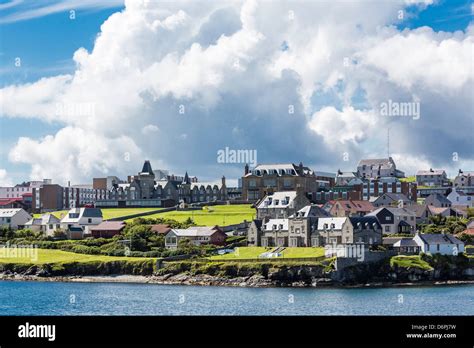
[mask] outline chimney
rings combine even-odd
[[[222,176],[221,181],[223,187],[225,187],[226,186],[225,181],[225,176]]]
[[[250,165],[246,164],[244,169],[244,173],[245,175],[249,173],[249,166]]]

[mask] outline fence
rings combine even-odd
[[[252,258],[240,259],[236,258],[228,259],[210,259],[204,258],[188,259],[188,261],[195,262],[252,262],[269,263],[276,262],[274,263],[283,262],[319,262],[326,259],[325,255],[320,257],[295,258],[286,258],[282,257],[274,258]]]

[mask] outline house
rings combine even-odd
[[[449,234],[419,234],[417,233],[413,239],[420,248],[421,252],[426,253],[436,254],[437,253],[445,255],[456,255],[464,252],[464,242]]]
[[[453,205],[460,206],[473,207],[474,197],[473,195],[469,195],[462,191],[459,191],[454,189],[448,194],[447,198],[452,204]]]
[[[335,201],[329,211],[332,216],[342,217],[347,216],[363,216],[375,209],[373,204],[371,202],[362,200],[339,200]]]
[[[198,246],[203,244],[224,245],[227,236],[219,227],[215,226],[213,227],[190,227],[186,229],[171,229],[165,236],[165,247],[168,249],[177,249],[180,241],[186,239],[190,241],[193,245]]]
[[[421,250],[421,248],[413,238],[401,238],[401,239],[393,244],[393,249],[395,249],[400,254],[419,254]]]
[[[266,196],[256,204],[257,214],[257,219],[274,218],[272,219],[281,218],[287,218],[303,207],[308,205],[310,202],[303,193],[295,191],[280,191]]]
[[[465,172],[460,169],[459,170],[458,175],[455,177],[454,182],[454,186],[457,187],[473,187],[474,185],[474,171],[465,171]]]
[[[241,180],[242,184],[242,199],[251,202],[255,202],[274,192],[283,191],[301,191],[311,199],[318,190],[319,186],[318,179],[313,170],[305,166],[301,162],[298,166],[292,163],[286,163],[282,164],[263,164],[257,165],[252,171],[247,164],[244,170],[244,175]],[[325,179],[323,184],[326,185]]]
[[[398,234],[415,233],[416,229],[416,215],[412,212],[404,208],[382,207],[366,215],[367,216],[375,216],[380,224],[382,228],[384,234]]]
[[[25,211],[24,209],[20,208],[4,208],[0,210],[0,228],[22,229],[28,221],[32,219],[32,216]]]
[[[425,204],[414,204],[404,207],[404,208],[409,211],[415,214],[417,224],[423,224],[428,223],[430,222],[430,218],[433,214],[431,210],[428,208],[432,207]]]
[[[451,207],[452,203],[451,202],[448,198],[443,195],[439,193],[434,193],[432,194],[431,194],[426,198],[424,203],[427,205],[442,208],[447,207]]]
[[[261,232],[262,224],[263,220],[259,219],[254,219],[250,224],[248,229],[247,232],[247,241],[249,246],[261,246]]]
[[[288,247],[307,247],[311,246],[311,235],[316,229],[318,218],[325,217],[330,217],[331,215],[323,209],[316,205],[307,205],[298,211],[288,219]]]
[[[261,246],[266,247],[283,247],[288,246],[288,239],[289,235],[288,230],[288,219],[271,219],[262,222],[261,233],[260,242],[261,240]]]
[[[60,219],[52,214],[44,214],[37,218],[33,218],[26,223],[24,227],[36,232],[41,232],[47,236],[53,236],[56,230],[60,229]]]
[[[346,217],[324,218],[319,218],[316,231],[312,233],[311,238],[312,246],[324,246],[330,244],[356,244],[373,245],[382,243],[382,230],[381,226],[375,217],[366,217]]]
[[[104,221],[99,224],[100,225],[94,226],[89,228],[92,237],[97,238],[110,238],[121,233],[124,228],[125,228],[126,224],[124,221]]]
[[[405,176],[404,172],[397,169],[395,163],[391,157],[387,158],[377,159],[362,159],[359,163],[357,167],[357,177],[364,179],[376,179],[384,177],[391,177],[402,178]]]
[[[60,224],[62,229],[65,230],[69,237],[69,238],[74,239],[83,238],[85,234],[90,234],[90,228],[99,225],[103,220],[102,213],[100,209],[96,208],[72,208],[63,218]],[[83,231],[81,234],[79,230]]]
[[[343,172],[340,170],[338,170],[336,176],[335,182],[336,186],[349,186],[358,185],[363,183],[363,181],[358,177],[356,172]]]
[[[419,170],[416,174],[416,181],[418,185],[423,186],[440,186],[449,185],[449,180],[445,171],[441,169],[435,169],[430,168],[429,170]]]
[[[372,204],[376,207],[402,207],[413,204],[413,203],[407,196],[402,193],[384,193],[372,201]]]
[[[431,215],[434,216],[439,215],[445,217],[452,216],[456,216],[456,211],[449,207],[442,208],[440,207],[428,206],[428,210],[429,210]]]
[[[150,229],[151,231],[156,233],[160,235],[166,235],[172,228],[167,224],[152,224]]]

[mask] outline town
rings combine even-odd
[[[153,170],[150,161],[145,161],[140,172],[123,180],[117,177],[93,178],[91,185],[70,185],[63,187],[48,180],[27,182],[11,187],[0,187],[0,223],[3,230],[31,231],[51,240],[73,240],[119,238],[128,225],[143,224],[152,232],[163,237],[163,248],[176,251],[184,241],[194,246],[213,245],[220,254],[238,252],[227,247],[226,240],[239,241],[237,249],[246,250],[253,247],[252,258],[277,258],[285,256],[285,251],[303,248],[309,256],[320,256],[322,247],[326,257],[334,256],[345,257],[352,246],[361,247],[367,255],[376,250],[385,250],[401,255],[415,255],[423,253],[454,255],[474,250],[471,246],[474,229],[474,172],[460,170],[455,178],[449,179],[445,171],[431,168],[419,170],[414,177],[405,177],[405,173],[397,168],[393,158],[361,159],[355,171],[330,173],[315,171],[302,164],[259,164],[252,168],[245,164],[238,187],[227,187],[225,177],[214,183],[199,182],[197,177],[174,175],[165,170]],[[224,209],[223,221],[216,220],[204,225],[192,219],[206,209],[209,218],[215,209]],[[241,220],[225,222],[225,209],[244,207],[246,213]],[[181,213],[186,221],[166,223],[166,215],[174,212]],[[229,220],[233,213],[229,209]]]

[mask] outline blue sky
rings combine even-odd
[[[101,26],[112,14],[123,10],[124,6],[114,2],[94,0],[80,4],[73,0],[50,0],[41,2],[10,0],[1,0],[0,5],[0,88],[6,88],[13,85],[24,86],[29,83],[34,83],[42,78],[68,74],[73,75],[77,68],[73,58],[74,53],[81,47],[85,48],[89,53],[93,51],[95,41],[101,30]],[[9,159],[9,155],[20,137],[27,137],[37,141],[43,137],[55,134],[69,124],[63,120],[51,118],[47,120],[33,108],[30,115],[19,117],[9,117],[3,113],[0,118],[0,168],[6,169],[11,181],[16,182],[27,180],[33,175],[30,170],[34,164],[30,161],[14,163]],[[429,27],[435,32],[444,31],[448,32],[465,31],[472,20],[471,1],[438,1],[428,6],[413,5],[405,8],[409,17],[402,21],[385,21],[386,27],[394,26],[399,32],[405,30],[413,31],[421,27]],[[190,157],[176,158],[176,163],[171,163],[172,155],[167,158],[162,158],[145,147],[149,146],[137,139],[137,143],[146,157],[155,157],[157,161],[180,173],[189,167],[196,172],[192,174],[206,178],[210,176],[207,171],[215,167],[211,156],[202,159],[203,165],[189,163]],[[301,118],[312,118],[311,114],[327,106],[331,106],[340,111],[346,104],[340,96],[342,91],[337,88],[322,88],[311,92],[309,108]],[[281,152],[282,160],[297,162],[303,160],[312,164],[321,163],[322,169],[335,171],[336,162],[311,153],[314,146],[318,146],[320,139],[313,142],[299,144],[301,151],[287,151]],[[367,91],[360,86],[351,98],[351,105],[356,109],[366,110],[371,104],[366,98]],[[217,20],[213,22],[209,21],[212,30],[202,31],[201,38],[214,30],[217,34],[229,32],[230,24]],[[229,90],[225,97],[226,103],[214,107],[222,113],[232,114],[229,107],[238,103],[238,99],[233,99],[234,93]],[[168,10],[172,12],[180,8],[193,18],[193,10],[199,17],[204,15],[188,2],[183,1]],[[176,97],[172,100],[156,99],[152,104],[161,110],[182,101],[183,97]],[[252,142],[250,147],[258,147],[265,160],[275,161],[278,157],[272,154],[272,149]],[[286,82],[274,83],[270,86],[276,91],[299,81],[290,73],[285,75]],[[187,37],[176,41],[176,47],[170,47],[169,52],[184,50],[193,40]],[[238,177],[241,165],[236,165],[222,170],[228,175]],[[250,119],[255,120],[263,117],[256,108],[244,111],[253,115]],[[291,54],[293,47],[290,40],[281,40],[285,45],[285,50]],[[233,119],[232,128],[235,134],[239,127],[239,119],[236,115]],[[351,150],[356,154],[374,153],[373,148],[366,152],[356,148]],[[124,176],[129,167],[115,168],[110,170],[120,171],[119,175]],[[189,138],[189,131],[183,130],[178,134],[181,139]],[[15,67],[14,63],[17,57],[21,58],[21,68]],[[235,142],[229,145],[246,147],[246,143]],[[69,10],[75,10],[75,19],[71,21]],[[370,138],[366,142],[376,144],[379,138]],[[96,169],[91,169],[90,175],[100,175]],[[239,8],[235,12],[229,10],[229,19],[234,18],[232,13],[238,13]],[[196,108],[206,101],[196,101]],[[167,154],[173,152],[163,148],[162,152]],[[340,82],[345,90],[348,82]],[[467,156],[469,160],[473,160],[471,151]],[[148,114],[147,123],[154,118]],[[442,161],[433,165],[443,165]],[[197,132],[201,138],[206,136]],[[189,101],[189,97],[184,97],[185,101]],[[300,152],[302,158],[296,158]],[[77,181],[82,179],[79,175]]]

